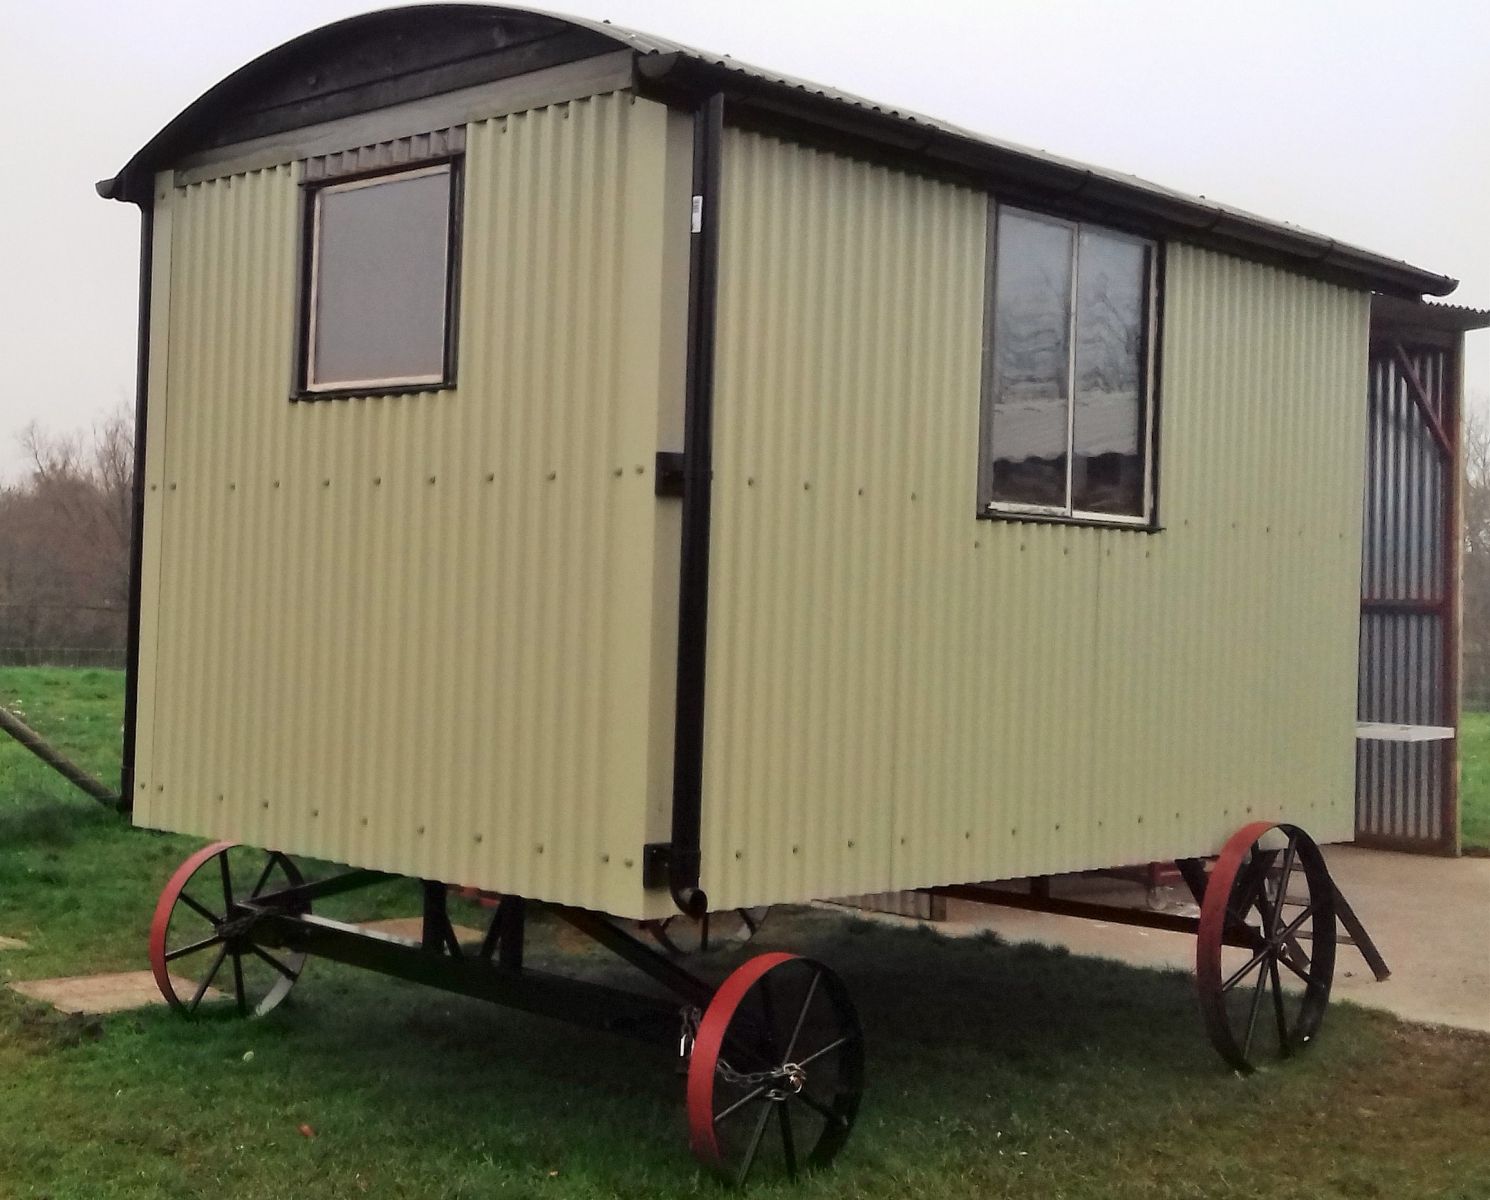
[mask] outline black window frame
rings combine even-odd
[[[1005,205],[990,195],[988,205],[977,483],[976,513],[977,519],[1081,526],[1154,533],[1163,530],[1159,518],[1160,356],[1163,323],[1166,244],[1162,239],[1105,222],[1017,205]],[[996,346],[998,239],[1000,215],[1004,212],[1069,228],[1073,239],[1072,304],[1069,320],[1069,352],[1074,363],[1076,348],[1076,310],[1074,299],[1079,283],[1079,244],[1082,230],[1096,231],[1145,246],[1149,252],[1143,328],[1140,448],[1143,462],[1143,513],[1139,515],[1096,512],[1078,509],[1071,504],[1071,461],[1074,454],[1069,416],[1067,438],[1067,503],[1061,507],[1030,504],[994,499],[992,474],[993,422],[997,383]],[[1068,391],[1075,391],[1074,370],[1068,368]],[[1067,396],[1068,409],[1074,405],[1074,397]]]
[[[453,389],[456,385],[459,336],[459,317],[464,199],[464,150],[353,171],[332,173],[301,181],[300,237],[296,315],[294,375],[290,399],[295,402],[419,394]],[[412,175],[443,167],[449,170],[442,372],[439,380],[392,380],[371,386],[334,384],[314,387],[311,380],[311,339],[314,315],[319,198],[324,192],[348,185]]]

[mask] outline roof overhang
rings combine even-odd
[[[622,49],[632,51],[638,91],[676,102],[721,90],[728,98],[731,119],[785,128],[797,135],[968,179],[1009,198],[1077,216],[1088,216],[1151,235],[1190,241],[1348,286],[1406,298],[1449,294],[1458,281],[1346,243],[1139,179],[987,137],[946,123],[604,23],[508,6],[440,4],[367,13],[314,30],[261,56],[209,89],[97,188],[103,197],[149,205],[154,174],[198,152]]]

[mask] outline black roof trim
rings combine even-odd
[[[1153,234],[1195,242],[1345,285],[1406,298],[1448,295],[1458,280],[1315,233],[1121,174],[988,137],[942,122],[602,22],[507,6],[472,4],[439,4],[370,12],[317,29],[262,55],[209,90],[156,135],[112,178],[97,185],[103,197],[148,205],[153,173],[192,153],[620,49],[634,52],[640,87],[664,97],[724,91],[734,113],[765,121],[783,121],[823,138],[842,138],[938,169],[964,174],[1022,201],[1093,215]]]

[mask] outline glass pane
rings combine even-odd
[[[313,384],[371,383],[443,378],[444,371],[446,287],[450,172],[447,166],[433,172],[320,191],[317,198],[319,221],[314,303],[314,341],[310,376]]]
[[[1149,271],[1147,246],[1097,231],[1081,231],[1077,283],[1075,398],[1073,422],[1072,506],[1075,510],[1108,514],[1144,515],[1143,445],[1146,312],[1145,296]]]
[[[1005,212],[999,216],[995,271],[994,384],[990,438],[992,500],[1065,508],[1072,230],[1068,227]]]

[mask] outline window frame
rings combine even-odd
[[[300,220],[300,276],[296,320],[296,353],[291,401],[300,401],[417,394],[451,389],[456,386],[464,176],[464,151],[301,180],[302,198]],[[399,179],[413,178],[446,173],[449,181],[445,254],[442,367],[440,374],[318,383],[313,380],[322,196],[330,192],[355,190]]]
[[[999,203],[992,195],[988,201],[983,337],[982,401],[978,443],[977,518],[1159,531],[1158,502],[1158,473],[1159,345],[1162,327],[1164,242],[1100,222]],[[1024,219],[1055,225],[1071,231],[1071,266],[1067,358],[1065,506],[1045,505],[994,499],[992,475],[993,421],[997,392],[996,333],[999,218],[1005,210]],[[1081,234],[1084,228],[1144,247],[1148,252],[1144,296],[1140,444],[1143,459],[1142,514],[1105,513],[1079,509],[1070,503],[1074,479],[1074,436],[1077,340],[1076,330]]]

